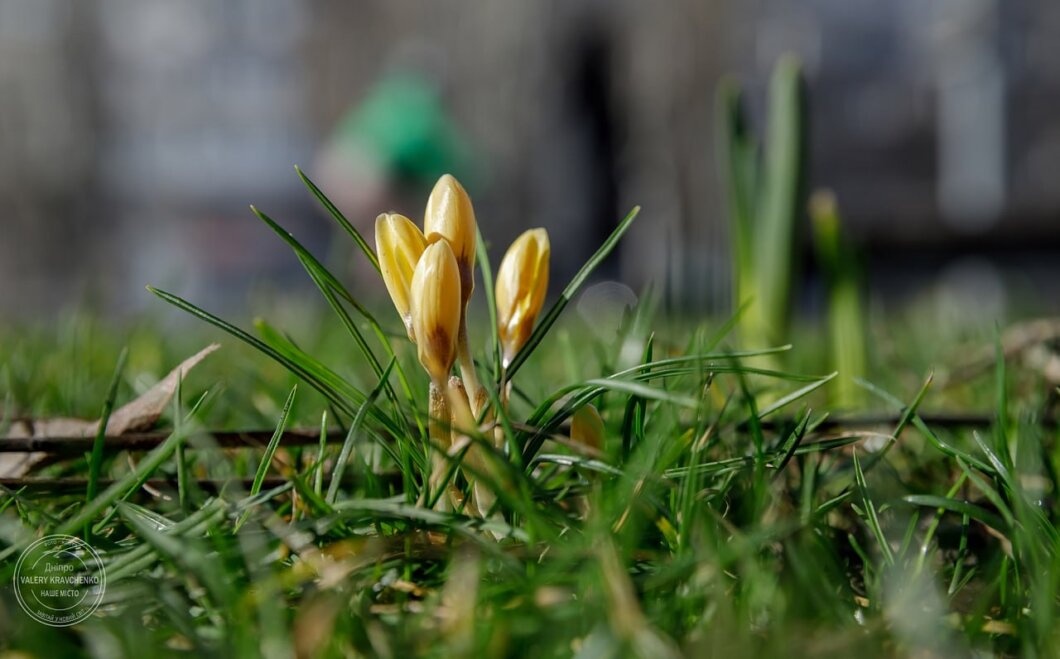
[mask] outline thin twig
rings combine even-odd
[[[16,478],[0,478],[0,487],[16,491],[24,488],[35,492],[44,491],[55,493],[84,492],[89,480],[85,478],[74,478],[18,477]],[[251,477],[241,479],[201,479],[195,481],[200,489],[211,494],[219,492],[223,487],[239,487],[248,491],[253,482]],[[156,491],[171,491],[176,494],[178,483],[176,479],[157,478],[148,480],[145,484],[145,489]],[[289,481],[286,477],[270,476],[263,481],[263,489],[266,490],[283,485]],[[103,489],[113,484],[114,479],[99,479],[98,484]]]
[[[92,437],[15,437],[11,438],[0,438],[0,452],[43,452],[53,454],[80,454],[91,450],[93,441]],[[134,433],[105,437],[104,452],[135,451],[147,451],[157,446],[171,434],[166,431]],[[220,448],[264,447],[274,431],[264,430],[222,431],[206,433]],[[280,441],[281,446],[317,445],[320,437],[319,430],[303,429],[293,429],[285,432]],[[336,430],[327,434],[328,442],[340,443],[345,436]]]
[[[93,437],[15,437],[0,439],[0,453],[42,452],[54,455],[80,455],[92,450]],[[868,413],[853,415],[829,417],[816,426],[815,431],[854,430],[895,424],[901,418],[901,413]],[[992,413],[926,412],[918,415],[928,426],[944,429],[975,428],[989,427],[996,421]],[[148,451],[163,442],[170,434],[165,431],[132,433],[104,438],[104,451],[110,453],[124,451]],[[264,448],[273,430],[244,430],[240,431],[218,431],[207,433],[220,448]],[[320,438],[319,429],[288,429],[281,438],[280,446],[286,447],[318,445]],[[761,422],[763,429],[772,430],[788,427],[798,422],[795,418],[765,418]],[[1060,418],[1051,414],[1041,419],[1043,426],[1053,428],[1060,426]],[[338,430],[326,435],[327,443],[341,444],[346,436]],[[564,424],[559,433],[569,435],[569,424]],[[534,430],[527,426],[517,425],[517,429]]]

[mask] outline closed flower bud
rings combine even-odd
[[[434,234],[438,234],[450,243],[459,268],[461,279],[461,299],[466,304],[473,290],[473,270],[477,238],[477,225],[471,201],[467,193],[458,181],[451,175],[445,174],[438,180],[429,197],[426,208],[424,222],[424,233],[429,238]]]
[[[416,225],[403,215],[391,213],[383,213],[376,218],[375,233],[377,254],[384,283],[405,326],[410,340],[416,341],[410,311],[410,290],[416,266],[427,244],[423,234]]]
[[[571,424],[571,437],[573,441],[600,451],[603,447],[603,441],[605,429],[603,421],[597,409],[591,404],[585,404],[573,413]]]
[[[447,385],[449,373],[457,357],[457,339],[461,317],[460,278],[457,263],[449,243],[444,240],[436,240],[426,247],[415,268],[411,286],[411,312],[413,328],[417,343],[419,360],[439,388]]]
[[[503,258],[498,271],[496,286],[496,297],[499,331],[505,366],[509,363],[528,339],[546,296],[548,284],[550,245],[548,235],[544,229],[539,228],[526,231],[514,241]]]

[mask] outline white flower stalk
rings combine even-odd
[[[439,239],[426,247],[415,268],[410,289],[410,308],[413,330],[415,334],[419,360],[431,379],[429,393],[429,434],[433,450],[431,456],[432,468],[428,483],[428,489],[438,508],[447,509],[449,502],[448,496],[439,490],[443,485],[448,463],[444,456],[451,446],[451,412],[447,394],[448,379],[456,358],[460,315],[460,279],[457,264],[451,248],[446,240]]]

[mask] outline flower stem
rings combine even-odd
[[[488,397],[478,379],[469,345],[466,323],[466,313],[461,319],[457,343],[459,364],[464,386],[467,391],[472,413],[477,419],[481,412],[483,404]]]
[[[450,426],[451,420],[450,408],[444,386],[437,383],[432,379],[429,391],[429,415],[428,428],[431,452],[431,471],[428,481],[428,485],[423,502],[429,504],[433,502],[433,508],[440,510],[449,510],[449,500],[441,490],[444,486],[449,463],[442,453],[448,450],[451,444]]]

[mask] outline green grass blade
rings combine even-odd
[[[716,348],[719,343],[735,329],[752,304],[752,300],[744,300],[732,313],[714,332],[706,341],[703,345],[701,352],[708,353]],[[779,351],[788,350],[792,346],[788,345],[775,349],[769,349]],[[749,355],[734,352],[729,356],[747,356]]]
[[[372,315],[348,291],[330,271],[326,268],[287,231],[270,217],[252,205],[250,208],[255,215],[292,248],[298,259],[333,310],[338,316],[377,377],[382,373],[382,366],[354,321],[342,304],[336,293],[347,301],[373,326],[385,348],[393,355],[392,347]],[[388,383],[387,386],[388,396],[397,407],[396,396]],[[410,389],[405,382],[407,396],[411,398]]]
[[[314,515],[332,515],[335,511],[323,498],[317,495],[312,487],[306,483],[304,479],[296,475],[291,475],[290,482],[294,489],[304,500]]]
[[[838,375],[835,372],[816,380],[797,390],[786,395],[769,405],[760,412],[759,418],[763,418],[804,397],[831,381]]]
[[[123,348],[118,358],[112,378],[108,388],[99,423],[98,429],[94,439],[91,454],[89,458],[89,473],[85,501],[86,505],[96,497],[103,458],[103,451],[108,423],[116,401],[118,388],[121,382],[128,355],[128,348]],[[91,543],[91,527],[86,523],[83,533],[86,542]]]
[[[855,479],[864,508],[864,516],[879,546],[885,561],[891,566],[894,562],[894,555],[880,524],[876,508],[869,495],[866,480],[858,458],[858,454],[855,449],[852,453]]]
[[[987,457],[988,461],[993,468],[994,472],[1009,492],[1014,493],[1018,491],[1018,486],[1013,477],[1013,475],[1003,457],[988,444],[977,431],[972,431],[973,440],[976,445]]]
[[[177,537],[200,537],[224,519],[227,506],[219,499],[208,499],[201,507],[186,518],[168,525],[165,518],[154,520],[154,528],[161,532]],[[107,573],[108,583],[116,583],[150,566],[155,560],[156,553],[150,545],[142,543],[130,550],[112,557],[104,556]],[[131,515],[140,514],[145,524],[150,527],[153,517],[147,514],[143,508],[126,502],[123,508]]]
[[[1007,525],[1005,528],[1013,528],[1016,524],[1016,518],[1008,504],[999,492],[993,487],[989,481],[974,471],[961,459],[957,458],[957,464],[962,470],[964,474],[998,511]]]
[[[176,423],[171,435],[176,435],[182,437],[182,441],[178,441],[171,452],[175,455],[193,433],[191,429],[186,429],[185,426],[198,415],[208,399],[211,392],[207,391],[197,399],[183,419]],[[131,484],[118,494],[116,501],[124,501],[143,487],[157,467],[143,471]],[[113,506],[93,527],[93,532],[98,534],[110,521],[117,512],[117,508]],[[137,467],[144,463],[139,462]]]
[[[920,416],[913,414],[911,422],[936,449],[948,456],[961,460],[967,464],[972,465],[988,474],[994,474],[993,468],[987,463],[964,450],[951,445],[944,441],[934,432],[927,425]],[[856,378],[857,383],[864,388],[882,399],[895,408],[904,412],[907,408],[903,402],[892,394],[869,382]]]
[[[288,424],[289,417],[297,392],[297,384],[291,390],[284,404],[273,433],[265,449],[254,478],[250,491],[251,496],[258,494],[270,467],[275,453],[279,446],[279,442]]]
[[[89,522],[101,511],[135,488],[174,454],[176,448],[185,438],[183,433],[173,433],[161,444],[150,452],[137,463],[136,467],[89,502],[75,515],[69,518],[55,530],[55,533],[67,534]]]
[[[379,395],[382,391],[396,360],[392,359],[381,377],[379,383],[372,391],[352,422],[332,472],[328,490],[325,501],[330,505],[335,503],[344,470],[352,452],[357,432],[360,428],[368,411],[374,404]],[[389,444],[383,443],[394,460],[404,469],[407,461],[403,459],[393,451]],[[411,485],[413,481],[410,474],[406,474],[406,485]]]
[[[313,490],[318,496],[322,496],[323,472],[323,466],[327,443],[328,435],[327,412],[325,409],[321,416],[319,445],[316,459],[313,468],[315,470]]]
[[[326,365],[304,351],[294,343],[286,336],[263,319],[255,318],[253,323],[263,342],[275,350],[285,358],[300,365],[316,380],[353,401],[359,400],[363,395],[357,387]]]
[[[680,407],[695,408],[699,407],[699,401],[693,397],[676,394],[666,390],[648,386],[635,381],[604,378],[587,380],[583,385],[593,387],[597,387],[603,390],[617,391],[645,399],[666,402]]]
[[[764,165],[764,183],[761,220],[756,229],[756,252],[755,264],[758,281],[756,300],[764,320],[763,335],[769,342],[785,337],[790,308],[791,283],[793,279],[797,222],[805,208],[805,152],[806,144],[805,91],[800,64],[794,57],[786,56],[777,63],[770,84],[768,131],[768,145]]]
[[[835,401],[839,406],[849,408],[862,406],[864,402],[864,390],[856,385],[855,378],[865,378],[867,365],[866,324],[860,277],[856,260],[842,235],[840,217],[835,199],[831,192],[821,191],[813,196],[810,203],[815,253],[826,282],[828,302],[827,313],[832,366],[840,375],[834,387]]]
[[[518,444],[517,435],[512,425],[508,409],[501,402],[497,391],[492,387],[486,387],[486,390],[490,406],[494,412],[496,419],[503,431],[505,444],[508,454],[516,469],[522,469],[521,454]]]
[[[386,353],[387,358],[394,358],[395,352],[387,333],[372,313],[353,296],[348,289],[310,252],[285,229],[269,217],[252,206],[255,215],[292,248],[301,263],[329,304],[338,314],[349,331],[356,334],[355,338],[362,352],[370,362],[377,376],[381,371],[381,364],[361,336],[359,330],[347,316],[339,300],[333,299],[336,295],[343,301],[351,305],[358,314],[364,318]],[[395,368],[404,393],[409,402],[413,401],[412,391],[403,368],[399,362]]]
[[[963,501],[936,495],[906,495],[900,500],[913,505],[946,510],[975,519],[996,530],[1003,533],[1008,533],[1009,527],[1000,517],[979,506]]]
[[[485,539],[477,530],[497,523],[467,517],[460,515],[439,512],[418,506],[413,506],[385,500],[358,499],[345,501],[336,504],[335,508],[338,513],[344,515],[353,515],[358,514],[395,519],[434,527],[466,537],[494,556],[509,560],[500,549],[500,545],[491,539]],[[502,525],[510,536],[525,542],[529,538],[520,529]]]
[[[501,351],[493,275],[489,259],[488,250],[480,230],[477,230],[476,239],[477,261],[482,279],[482,286],[486,301],[490,327],[490,353],[492,357],[492,380],[495,382],[499,381],[501,369]]]
[[[320,380],[301,363],[286,356],[274,348],[239,328],[215,316],[177,296],[148,285],[147,290],[171,304],[213,325],[254,348],[279,363],[313,387],[323,395],[339,409],[348,414],[350,418],[356,415],[356,406],[364,402],[365,397],[361,392],[354,390],[347,394],[338,392]]]
[[[194,576],[199,584],[207,589],[215,600],[214,605],[222,605],[234,600],[235,594],[231,588],[232,578],[225,571],[225,566],[214,559],[207,550],[188,538],[178,538],[163,532],[144,520],[124,503],[118,503],[118,510],[123,519],[138,537],[151,546],[154,551],[176,566],[180,570],[185,571]]]
[[[185,514],[189,512],[190,478],[184,442],[177,446],[175,455],[178,483],[178,501],[181,511]],[[179,431],[184,417],[182,408],[183,400],[183,373],[180,373],[177,379],[173,402],[173,410],[174,430]]]
[[[792,431],[786,443],[783,456],[775,468],[774,478],[779,477],[789,462],[794,457],[807,433],[811,416],[811,410],[807,409],[800,420]]]
[[[318,201],[329,213],[334,219],[353,239],[375,269],[380,270],[377,256],[358,230],[350,223],[334,204],[309,178],[296,164],[295,170],[302,182]]]
[[[934,379],[934,373],[929,373],[921,387],[910,404],[904,407],[900,418],[891,434],[891,438],[883,448],[873,453],[863,470],[868,472],[881,462],[895,444],[908,424],[914,419],[921,404]]]
[[[1008,432],[1009,414],[1007,388],[1006,364],[1004,352],[1001,342],[1001,330],[997,328],[995,334],[995,394],[996,398],[995,407],[996,421],[994,425],[994,444],[997,455],[1002,461],[1007,471],[1011,472],[1014,468],[1012,457],[1008,443]]]
[[[621,453],[623,461],[628,457],[636,440],[641,440],[644,435],[645,412],[646,404],[644,399],[632,394],[628,399],[624,411],[621,429]],[[646,342],[642,355],[641,364],[647,365],[651,363],[653,359],[654,334],[651,334]]]
[[[289,417],[295,398],[297,390],[297,385],[292,388],[285,402],[271,438],[267,444],[250,489],[250,497],[260,494],[262,485],[270,467],[280,441],[287,426]],[[251,510],[247,510],[240,517],[234,527],[234,532],[238,532],[248,519]]]

